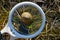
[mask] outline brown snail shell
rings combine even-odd
[[[21,21],[25,24],[27,25],[31,23],[32,19],[32,17],[31,13],[27,12],[23,12],[25,13],[22,13],[21,18],[22,20]]]

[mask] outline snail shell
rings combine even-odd
[[[32,16],[31,13],[27,12],[23,12],[25,13],[22,13],[21,17],[23,18],[21,18],[23,23],[28,25],[29,24],[30,24],[32,20]]]

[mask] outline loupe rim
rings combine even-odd
[[[9,26],[12,31],[13,32],[14,32],[15,37],[20,38],[31,38],[35,37],[41,33],[41,32],[44,28],[45,22],[46,20],[45,15],[43,11],[40,6],[39,6],[36,4],[32,2],[23,2],[19,3],[13,7],[9,13],[9,15],[8,24],[11,26]],[[21,6],[22,5],[31,5],[38,9],[42,16],[42,23],[38,31],[31,35],[24,35],[20,34],[13,28],[12,23],[12,18],[14,11],[17,11],[15,10]],[[13,36],[13,35],[12,34],[12,36]]]

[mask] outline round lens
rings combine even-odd
[[[12,18],[12,24],[15,30],[19,33],[23,35],[29,35],[33,34],[37,31],[38,31],[40,27],[42,22],[42,18],[40,12],[37,10],[38,9],[30,5],[22,5],[22,6],[15,10],[13,15]]]

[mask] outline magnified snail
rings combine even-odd
[[[24,12],[23,14],[22,12],[21,18],[20,18],[23,23],[27,25],[31,23],[29,22],[31,22],[33,17],[32,16],[29,12]]]
[[[18,38],[31,38],[35,37],[40,34],[44,27],[45,23],[45,15],[42,9],[41,8],[41,7],[34,3],[30,2],[23,2],[19,3],[13,7],[9,13],[9,16],[8,21],[4,29],[1,30],[2,35],[4,33],[8,33],[13,37]],[[13,38],[10,39],[12,40]]]

